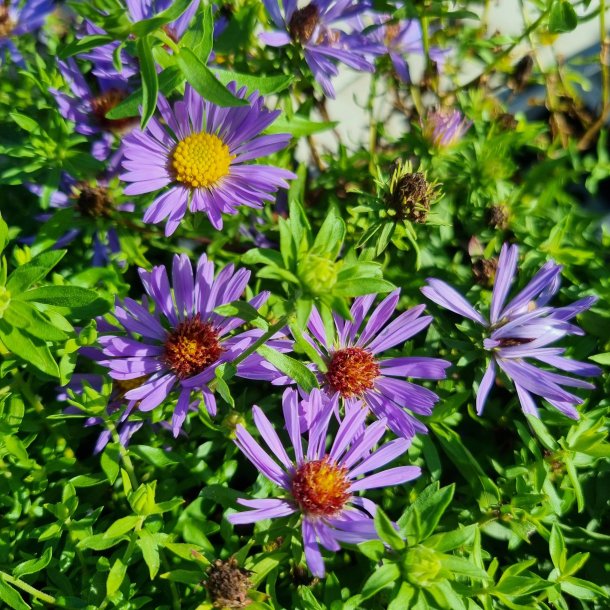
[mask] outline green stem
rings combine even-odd
[[[173,610],[181,610],[181,605],[180,596],[177,588],[175,582],[169,579],[169,585],[172,598],[172,606]],[[165,555],[161,551],[160,555],[162,563],[166,571],[170,572],[171,567]]]
[[[105,423],[112,436],[113,440],[117,445],[119,449],[119,453],[122,459],[125,471],[126,471],[129,477],[133,490],[138,489],[139,484],[132,461],[131,461],[129,453],[120,441],[119,435],[113,421],[106,419]]]
[[[56,599],[53,597],[38,590],[20,579],[15,578],[0,570],[0,578],[6,582],[15,586],[46,603],[56,605]]]
[[[599,19],[600,27],[600,61],[602,73],[602,116],[604,116],[607,112],[610,100],[610,75],[608,61],[608,42],[606,30],[606,22],[605,18],[606,8],[606,0],[600,0],[600,15]]]
[[[377,138],[377,122],[374,116],[374,106],[377,90],[377,80],[376,73],[373,73],[371,77],[371,84],[367,108],[370,115],[369,126],[369,147],[370,151],[369,170],[372,176],[376,176],[376,166],[377,156],[376,152]]]
[[[173,52],[177,54],[180,52],[180,48],[178,46],[167,34],[167,33],[161,30],[157,30],[153,35],[161,41],[168,47],[172,49]]]

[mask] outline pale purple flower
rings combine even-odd
[[[125,188],[125,194],[132,195],[152,192],[171,187],[156,197],[145,213],[144,222],[158,223],[166,219],[165,234],[169,236],[177,229],[187,210],[206,213],[212,225],[218,230],[223,226],[222,214],[236,214],[239,205],[260,209],[265,201],[273,201],[275,192],[280,188],[288,188],[287,180],[296,177],[291,171],[271,166],[246,164],[246,162],[278,151],[286,147],[291,138],[290,134],[259,135],[279,116],[280,111],[269,111],[264,107],[262,98],[256,92],[248,97],[249,106],[222,108],[204,99],[187,84],[183,101],[176,102],[172,108],[163,96],[159,96],[158,105],[164,123],[153,116],[145,131],[135,130],[124,140],[124,155],[122,180],[132,183]],[[228,88],[239,97],[245,98],[246,87],[237,91],[233,82]]]
[[[98,91],[94,92],[81,73],[74,59],[70,58],[65,62],[58,60],[57,64],[60,71],[70,89],[70,94],[54,89],[50,89],[57,102],[61,115],[75,124],[74,128],[76,132],[88,136],[95,136],[99,138],[92,144],[92,156],[101,161],[106,160],[111,154],[115,135],[123,135],[129,131],[138,124],[139,117],[132,117],[114,120],[106,118],[106,114],[128,96],[129,92],[127,84],[122,78],[98,80]],[[109,162],[112,166],[116,165],[118,152]]]
[[[283,0],[283,12],[277,0],[264,0],[264,4],[277,30],[260,33],[260,39],[269,46],[280,47],[293,43],[302,46],[305,59],[314,76],[328,97],[335,98],[335,91],[331,81],[338,73],[337,63],[340,62],[358,71],[374,72],[372,56],[384,53],[385,48],[362,34],[360,30],[354,31],[352,25],[357,23],[355,17],[370,9],[370,3],[366,0],[314,0],[300,9],[297,0]],[[349,32],[343,30],[348,25]]]
[[[488,330],[483,346],[490,354],[491,358],[478,390],[476,400],[476,413],[481,414],[491,388],[497,376],[497,366],[513,382],[524,413],[538,416],[538,411],[532,395],[540,396],[565,415],[577,419],[579,415],[576,406],[582,404],[583,399],[565,390],[562,386],[592,389],[593,384],[556,373],[531,363],[530,361],[582,376],[598,375],[601,371],[597,366],[572,360],[564,356],[565,348],[548,347],[566,335],[584,335],[583,331],[568,321],[592,306],[597,299],[593,297],[586,297],[564,307],[552,307],[547,305],[559,288],[561,267],[550,260],[542,267],[528,284],[511,300],[505,304],[512,283],[515,277],[518,258],[518,246],[504,244],[501,251],[492,296],[489,321],[476,311],[464,297],[443,281],[429,278],[422,292],[435,303],[475,322]]]
[[[375,308],[369,318],[364,321],[377,295],[373,294],[356,298],[351,309],[352,321],[346,321],[334,314],[333,336],[328,336],[322,319],[317,309],[313,307],[304,336],[317,351],[327,367],[327,372],[321,372],[315,364],[311,366],[317,374],[322,388],[330,395],[341,396],[347,413],[364,405],[370,409],[376,417],[385,419],[389,427],[399,436],[410,438],[418,432],[426,432],[426,426],[412,415],[430,415],[439,397],[433,392],[404,378],[443,380],[449,362],[441,359],[419,356],[382,358],[381,353],[401,345],[427,327],[432,321],[432,316],[422,316],[425,306],[420,305],[408,310],[389,322],[399,300],[400,290],[395,290]]]
[[[379,26],[367,33],[367,37],[385,47],[398,77],[405,83],[411,83],[411,76],[407,61],[409,57],[415,55],[424,56],[425,52],[423,44],[422,32],[420,22],[414,19],[409,19],[391,22],[391,14],[367,14],[368,19]],[[429,52],[430,59],[440,66],[444,63],[446,52],[436,47],[430,47]]]
[[[369,474],[383,467],[406,452],[411,442],[405,439],[395,439],[372,450],[384,434],[385,422],[381,420],[365,427],[366,411],[361,409],[351,411],[340,424],[329,451],[326,451],[326,442],[332,410],[332,404],[321,410],[308,430],[307,448],[303,448],[298,406],[298,392],[288,388],[283,395],[283,408],[287,431],[294,450],[294,458],[290,457],[271,423],[259,407],[253,406],[254,422],[269,451],[262,448],[241,424],[237,428],[235,442],[242,452],[263,475],[285,491],[283,498],[255,499],[238,499],[238,503],[251,510],[229,515],[227,520],[235,525],[297,514],[302,516],[302,535],[306,561],[312,573],[318,577],[324,577],[325,569],[319,545],[332,552],[340,551],[341,543],[357,543],[378,538],[373,521],[377,506],[371,500],[355,495],[359,491],[403,484],[421,475],[420,468],[413,466],[400,466]],[[314,400],[325,401],[324,395],[318,390],[313,390]]]
[[[467,120],[459,110],[443,108],[438,110],[429,110],[423,126],[423,134],[433,145],[439,148],[444,148],[449,147],[458,142],[468,130],[472,124],[472,121]]]
[[[149,272],[139,268],[140,277],[146,292],[154,305],[154,311],[149,311],[148,299],[144,296],[141,304],[129,298],[117,302],[114,315],[126,333],[121,335],[114,333],[103,335],[99,338],[105,359],[99,363],[110,369],[110,377],[123,382],[143,377],[139,386],[126,392],[125,399],[139,401],[139,411],[144,412],[157,408],[176,387],[178,396],[172,419],[173,434],[178,435],[194,396],[195,405],[203,398],[208,411],[213,417],[217,410],[215,397],[208,384],[215,378],[216,369],[222,364],[234,361],[261,336],[262,331],[256,330],[241,332],[237,330],[243,323],[239,318],[224,316],[214,313],[215,308],[239,299],[245,289],[251,273],[244,269],[235,270],[233,265],[226,265],[214,278],[214,265],[204,254],[200,257],[194,275],[191,263],[186,255],[174,255],[172,268],[173,290],[171,289],[166,268],[158,265]],[[250,378],[253,365],[246,359],[238,364],[237,376]],[[252,307],[259,308],[270,295],[264,291],[249,301]]]
[[[43,25],[45,18],[53,9],[53,0],[27,0],[20,8],[21,0],[11,0],[0,3],[0,61],[7,49],[13,61],[21,67],[25,66],[23,59],[12,38],[32,33]]]

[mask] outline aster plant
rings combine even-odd
[[[272,454],[260,446],[243,426],[238,424],[235,443],[262,474],[286,492],[286,497],[269,499],[239,499],[237,503],[251,510],[229,515],[228,519],[233,525],[245,524],[297,514],[302,518],[301,526],[305,556],[310,570],[317,577],[325,576],[325,568],[319,545],[332,552],[340,551],[341,543],[356,543],[379,538],[372,521],[377,508],[373,502],[356,494],[356,492],[394,485],[401,485],[418,477],[422,471],[417,466],[400,466],[369,474],[382,468],[406,452],[410,443],[404,439],[394,439],[373,450],[384,434],[385,422],[381,420],[365,427],[365,410],[353,410],[341,423],[335,435],[330,450],[325,449],[332,407],[320,412],[309,429],[306,449],[303,448],[298,411],[298,392],[288,388],[284,393],[282,404],[287,431],[294,451],[294,459],[290,457],[270,421],[258,406],[252,408],[255,425]]]
[[[249,161],[282,150],[290,141],[290,134],[260,135],[279,116],[279,111],[270,111],[264,108],[262,97],[255,93],[248,96],[248,106],[222,108],[202,98],[191,86],[187,85],[183,101],[176,102],[173,107],[160,95],[158,105],[164,124],[153,118],[145,130],[136,130],[124,139],[123,180],[129,183],[124,192],[130,196],[157,191],[166,187],[170,188],[156,197],[145,213],[144,222],[157,223],[166,220],[165,234],[169,236],[176,230],[188,209],[192,212],[204,212],[216,230],[223,227],[222,214],[236,214],[239,205],[260,209],[265,201],[273,201],[277,189],[289,187],[287,181],[295,177],[292,172],[274,166],[245,164]],[[232,84],[228,88],[241,99],[246,99],[246,88],[238,89]]]
[[[499,259],[492,295],[489,322],[457,291],[441,280],[429,278],[422,292],[435,303],[482,326],[486,332],[482,347],[491,354],[490,360],[477,392],[476,407],[478,415],[482,413],[489,393],[497,377],[497,367],[512,381],[524,413],[538,417],[538,411],[533,395],[542,398],[566,416],[576,419],[580,416],[576,407],[583,403],[583,399],[567,390],[562,386],[589,389],[594,387],[591,383],[548,370],[544,365],[581,376],[599,375],[601,371],[596,365],[575,361],[564,356],[565,348],[549,346],[566,336],[584,334],[582,330],[570,322],[575,316],[591,307],[597,301],[596,296],[585,297],[567,306],[553,307],[547,305],[559,289],[562,266],[550,261],[545,264],[519,293],[505,303],[516,274],[518,258],[518,246],[504,244]]]
[[[105,359],[99,362],[108,368],[110,377],[124,383],[140,378],[142,383],[124,393],[125,400],[139,401],[138,407],[141,412],[149,411],[164,403],[175,386],[179,392],[172,419],[172,431],[177,437],[191,404],[196,407],[202,398],[210,415],[216,415],[216,399],[209,385],[215,377],[215,371],[221,364],[233,362],[260,337],[260,331],[234,332],[244,323],[239,318],[217,315],[214,310],[239,298],[245,289],[250,275],[249,271],[243,269],[235,270],[233,265],[224,266],[214,278],[214,265],[204,254],[200,257],[195,271],[186,255],[175,255],[172,266],[173,291],[170,287],[166,266],[155,266],[150,272],[139,268],[141,281],[155,309],[151,314],[148,308],[148,299],[144,297],[141,304],[130,298],[117,302],[114,313],[124,332],[120,334],[106,334],[99,338]],[[263,292],[249,301],[251,307],[257,310],[266,300],[269,294]],[[248,376],[248,363],[247,359],[237,367],[237,376]]]

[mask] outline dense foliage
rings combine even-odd
[[[607,126],[610,86],[604,0],[520,0],[519,35],[500,34],[487,28],[491,1],[236,0],[213,3],[209,0],[4,0],[0,14],[0,606],[12,608],[224,608],[332,610],[604,609],[610,606],[610,376],[610,305]],[[570,61],[556,55],[562,34],[598,21],[601,48]],[[343,82],[359,75],[356,100],[342,93]],[[350,113],[358,111],[363,123],[357,134]]]

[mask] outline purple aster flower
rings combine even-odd
[[[57,239],[54,248],[59,249],[64,248],[82,233],[91,235],[93,250],[92,266],[106,266],[113,255],[121,252],[119,236],[116,229],[111,224],[116,212],[134,212],[134,204],[129,202],[119,204],[115,202],[107,179],[103,178],[86,181],[78,181],[65,173],[60,182],[59,188],[50,195],[49,204],[52,209],[74,209],[75,214],[72,227],[62,236]],[[27,184],[26,188],[39,197],[43,195],[44,190],[41,185]],[[44,222],[50,220],[51,214],[43,214],[38,219]]]
[[[167,218],[165,234],[169,236],[175,231],[188,208],[193,212],[205,212],[216,230],[223,227],[222,214],[236,214],[239,204],[259,209],[265,201],[273,201],[276,189],[289,187],[286,180],[296,177],[291,171],[270,166],[244,164],[253,159],[273,153],[284,148],[292,137],[288,134],[258,135],[273,122],[280,112],[264,109],[262,97],[255,92],[248,98],[249,106],[222,108],[204,99],[187,84],[184,100],[175,103],[172,109],[164,97],[159,96],[158,105],[164,123],[153,117],[144,131],[135,130],[124,140],[124,155],[122,180],[132,183],[125,188],[125,193],[131,195],[154,192],[169,185],[170,189],[157,196],[144,215],[144,222],[157,224]],[[233,83],[228,88],[240,98],[245,98],[246,88],[237,91]]]
[[[115,41],[107,44],[96,47],[87,53],[83,53],[80,57],[90,60],[93,66],[92,71],[95,76],[102,80],[107,79],[116,79],[117,73],[114,63],[114,55],[120,43]],[[152,18],[160,12],[167,9],[171,4],[171,0],[126,0],[128,18],[133,23]],[[175,20],[167,24],[163,28],[165,32],[173,41],[178,42],[184,34],[200,3],[200,0],[193,0],[183,14]],[[126,80],[138,74],[139,68],[137,60],[122,49],[120,53],[121,65],[120,76]],[[86,20],[85,25],[85,35],[102,35],[107,34],[103,29]]]
[[[504,244],[501,251],[492,296],[489,322],[473,308],[464,297],[443,281],[436,279],[428,279],[428,285],[421,290],[426,296],[439,305],[471,320],[484,327],[488,333],[482,345],[490,352],[491,359],[478,389],[476,401],[476,412],[481,415],[490,390],[496,378],[496,365],[512,380],[524,413],[539,416],[532,394],[541,397],[567,416],[576,419],[579,415],[575,407],[583,402],[581,398],[567,391],[563,387],[593,388],[593,384],[547,370],[531,363],[530,359],[542,364],[582,376],[598,375],[601,371],[597,366],[572,360],[563,356],[566,349],[548,346],[567,335],[583,335],[583,331],[568,321],[591,306],[596,302],[596,297],[585,297],[568,306],[556,308],[547,305],[560,286],[560,274],[562,267],[551,261],[546,263],[526,286],[511,300],[505,304],[517,267],[518,247]]]
[[[72,95],[61,92],[55,89],[51,89],[63,117],[75,123],[75,131],[87,136],[102,136],[93,144],[92,155],[102,162],[110,156],[115,135],[123,135],[129,131],[138,124],[139,117],[132,117],[114,120],[106,118],[106,114],[123,100],[129,93],[126,82],[121,78],[99,80],[99,93],[94,93],[81,73],[74,59],[70,58],[66,62],[58,61],[59,69],[70,88]],[[110,163],[116,165],[116,159]]]
[[[424,56],[424,49],[420,22],[414,19],[393,22],[390,14],[373,14],[367,13],[367,17],[380,26],[368,32],[367,36],[379,44],[385,47],[398,76],[403,82],[410,83],[411,79],[409,68],[406,58],[413,55]],[[444,63],[446,51],[431,46],[429,50],[430,59],[440,66]]]
[[[426,427],[411,414],[430,415],[438,397],[434,392],[404,379],[408,377],[418,379],[443,379],[449,362],[441,359],[426,357],[409,357],[381,358],[380,353],[402,344],[430,324],[432,316],[421,316],[425,306],[419,305],[400,314],[395,320],[388,324],[399,300],[400,290],[396,290],[384,299],[365,322],[366,317],[375,299],[374,294],[356,298],[351,309],[352,321],[345,321],[334,315],[334,336],[327,336],[326,329],[318,310],[314,307],[307,325],[309,333],[304,335],[326,363],[328,369],[324,374],[313,365],[313,370],[317,373],[321,386],[329,395],[340,396],[345,406],[346,414],[365,405],[379,418],[384,418],[391,429],[399,436],[410,438],[417,432],[426,432]]]
[[[427,140],[438,148],[446,148],[451,146],[460,140],[472,125],[472,121],[465,119],[461,112],[456,109],[441,109],[429,111],[423,127],[423,133]]]
[[[7,48],[13,61],[19,66],[24,67],[23,58],[11,38],[34,32],[42,26],[47,15],[53,8],[53,0],[26,0],[25,4],[20,8],[20,0],[11,0],[0,3],[0,54]]]
[[[353,410],[340,424],[330,450],[326,452],[326,441],[332,409],[328,408],[319,413],[308,432],[307,448],[303,449],[298,412],[298,392],[288,388],[283,395],[283,410],[288,434],[294,450],[294,459],[290,458],[272,425],[259,407],[253,406],[254,423],[271,453],[261,447],[240,424],[237,428],[235,443],[257,469],[287,493],[284,498],[256,499],[239,499],[238,503],[252,510],[228,515],[228,521],[235,525],[296,514],[302,515],[302,532],[305,555],[310,570],[316,577],[324,577],[325,569],[319,545],[332,552],[340,551],[340,543],[357,543],[377,538],[372,517],[378,508],[372,501],[354,494],[359,491],[403,484],[419,476],[421,469],[414,466],[399,466],[371,474],[406,452],[411,442],[405,439],[395,439],[371,451],[384,434],[385,425],[382,419],[365,428],[366,410]]]
[[[330,80],[338,74],[337,61],[356,70],[374,72],[374,64],[370,56],[385,53],[385,48],[357,31],[345,32],[337,27],[339,22],[343,22],[343,26],[358,22],[353,18],[370,9],[370,2],[359,0],[315,0],[299,9],[297,0],[283,0],[283,13],[277,0],[264,0],[265,6],[275,25],[279,30],[260,33],[260,39],[269,46],[280,47],[293,43],[301,46],[307,63],[313,74],[327,96],[334,99],[336,93]]]
[[[172,268],[173,291],[170,286],[165,266],[153,267],[151,272],[139,269],[140,277],[146,292],[154,304],[154,312],[149,311],[147,297],[140,304],[128,297],[115,306],[115,315],[119,323],[126,330],[126,335],[110,334],[99,338],[106,359],[99,363],[108,367],[112,378],[123,382],[144,377],[146,381],[125,393],[125,399],[139,401],[139,410],[145,412],[157,408],[177,385],[178,397],[172,420],[173,435],[178,434],[191,404],[191,396],[195,391],[195,405],[203,397],[208,412],[214,417],[217,409],[214,395],[208,384],[215,378],[215,370],[222,364],[234,361],[261,336],[261,330],[234,332],[243,323],[239,318],[222,316],[215,313],[213,309],[240,298],[246,287],[251,272],[244,269],[234,270],[233,265],[226,265],[214,278],[214,264],[204,255],[200,256],[194,276],[190,260],[186,255],[174,255]],[[246,359],[237,366],[237,376],[248,377],[252,374],[250,361]],[[267,300],[269,294],[264,291],[248,302],[257,309]]]

